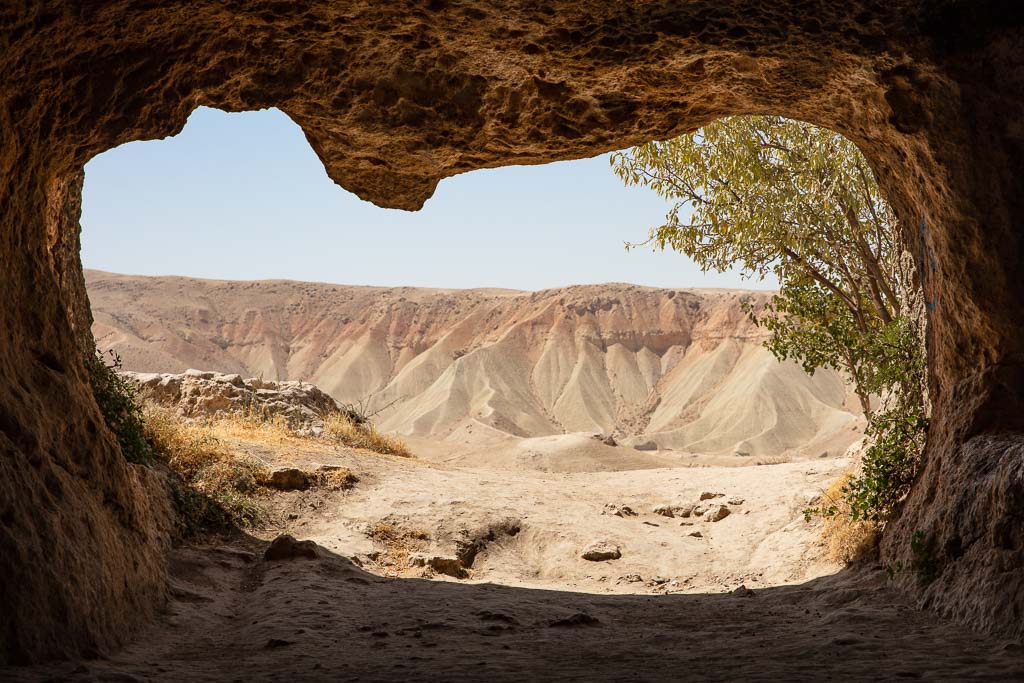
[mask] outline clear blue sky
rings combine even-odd
[[[131,274],[169,274],[228,279],[281,278],[349,284],[444,287],[502,287],[533,290],[566,285],[615,281],[667,287],[774,287],[774,283],[740,279],[738,274],[703,273],[682,254],[623,249],[624,241],[644,241],[649,227],[660,224],[669,205],[646,189],[626,188],[612,172],[606,156],[567,162],[476,171],[444,180],[422,210],[415,212],[382,209],[355,197],[332,182],[297,126],[278,109],[234,114],[203,108],[194,112],[181,135],[163,140],[130,143],[93,158],[87,165],[83,204],[83,262],[86,267]]]

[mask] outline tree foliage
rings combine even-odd
[[[770,116],[724,118],[694,133],[663,142],[654,142],[612,155],[613,171],[628,185],[646,186],[673,203],[662,225],[651,230],[648,243],[687,254],[705,271],[739,268],[747,277],[763,278],[773,273],[781,285],[778,294],[761,310],[747,309],[753,319],[772,333],[766,345],[780,360],[793,359],[811,374],[818,368],[833,368],[847,375],[869,421],[868,434],[874,442],[864,459],[864,472],[847,486],[853,514],[881,520],[908,489],[923,440],[923,357],[916,328],[906,316],[901,294],[909,288],[901,266],[896,218],[881,194],[867,161],[849,139],[806,123]],[[881,397],[882,410],[872,409]]]
[[[119,373],[121,366],[121,358],[112,351],[108,352],[110,361],[97,349],[94,355],[85,361],[93,394],[108,427],[117,437],[123,455],[130,463],[147,464],[153,460],[153,454],[150,446],[145,437],[143,416],[135,385]]]

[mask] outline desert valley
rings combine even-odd
[[[1013,657],[915,614],[894,592],[880,603],[886,571],[875,565],[848,577],[821,537],[821,521],[803,515],[851,467],[861,438],[862,420],[840,376],[824,370],[810,377],[794,364],[779,363],[761,346],[765,335],[749,321],[741,302],[762,305],[770,294],[727,290],[663,290],[619,284],[544,291],[384,289],[281,281],[243,282],[128,276],[86,271],[98,346],[118,353],[133,378],[182,415],[201,416],[247,405],[284,401],[315,414],[329,399],[305,382],[317,384],[340,404],[359,404],[380,428],[405,440],[412,456],[381,453],[288,434],[240,430],[217,433],[231,452],[273,472],[259,520],[239,539],[178,547],[172,566],[172,605],[167,615],[116,657],[75,670],[80,677],[220,678],[228,662],[239,679],[275,679],[267,670],[285,650],[297,658],[284,670],[298,676],[385,680],[411,669],[447,680],[496,680],[515,675],[568,679],[621,670],[625,661],[637,679],[672,677],[681,670],[709,680],[800,675],[808,680],[829,677],[853,664],[882,678],[927,670],[951,677],[1014,673]],[[766,664],[726,656],[729,648],[762,647],[764,628],[772,629],[789,653]],[[931,657],[935,639],[960,641],[966,655],[937,669]],[[702,645],[692,651],[663,651],[664,634],[688,630]],[[757,625],[719,640],[723,625],[745,620]],[[878,642],[872,632],[905,629],[900,642]],[[338,473],[345,473],[341,486],[313,485]],[[341,658],[334,654],[341,633],[350,639]],[[557,656],[569,637],[579,654]],[[898,661],[878,657],[880,650],[900,652]],[[75,674],[68,665],[49,673]]]

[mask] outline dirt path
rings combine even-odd
[[[1024,677],[1024,652],[1019,645],[984,638],[913,608],[885,587],[884,570],[842,571],[822,560],[814,543],[818,529],[804,521],[800,510],[848,464],[839,458],[757,467],[696,467],[564,473],[475,469],[347,451],[312,450],[288,453],[289,465],[333,464],[351,469],[360,479],[352,491],[287,493],[272,500],[279,523],[226,544],[178,548],[172,558],[172,599],[165,616],[112,658],[0,672],[0,678],[20,680],[444,680],[870,680],[903,678],[1012,680]],[[316,558],[263,559],[268,540],[282,532],[317,542]],[[430,567],[429,558],[465,559],[467,546],[474,550],[456,579]],[[604,561],[585,561],[581,552],[594,541],[618,547],[620,558]],[[682,511],[693,505],[730,511],[718,521]],[[239,442],[236,447],[281,465],[281,455]],[[653,511],[663,504],[676,509],[672,518]]]

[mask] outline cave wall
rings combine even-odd
[[[90,157],[123,142],[175,134],[200,104],[235,111],[277,106],[299,123],[333,181],[378,205],[416,210],[441,178],[476,168],[577,158],[684,133],[726,114],[776,113],[838,130],[862,147],[904,226],[908,247],[918,260],[928,308],[934,423],[923,472],[902,514],[883,540],[883,561],[893,565],[915,561],[909,539],[925,537],[934,580],[925,584],[906,572],[897,579],[929,606],[978,627],[1020,635],[1024,607],[1024,464],[1024,379],[1020,266],[1024,212],[1024,32],[1019,4],[1011,1],[911,0],[657,0],[641,3],[570,0],[446,0],[281,2],[273,0],[24,2],[0,7],[0,345],[0,661],[22,661],[113,648],[162,602],[166,508],[143,492],[156,489],[153,473],[123,462],[88,393],[80,355],[89,345],[76,238],[82,169]]]

